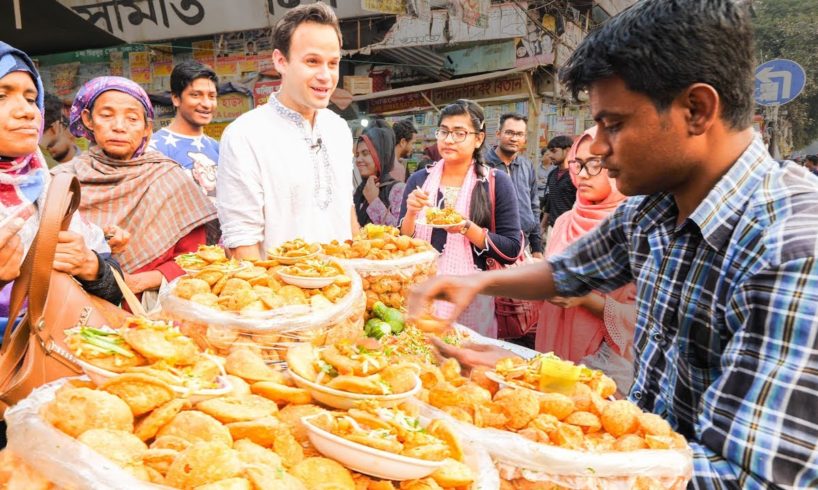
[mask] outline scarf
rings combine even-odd
[[[131,160],[116,160],[108,157],[99,147],[95,147],[68,163],[55,167],[54,172],[69,172],[77,176],[82,186],[82,196],[80,211],[86,219],[101,227],[113,224],[128,230],[131,234],[131,240],[126,250],[118,258],[125,271],[131,273],[148,264],[169,249],[194,229],[217,218],[215,207],[177,163],[157,151],[149,151]]]
[[[380,183],[379,197],[388,209],[390,204],[389,197],[391,191],[397,181],[389,175],[394,167],[395,153],[395,137],[392,128],[375,126],[367,129],[358,140],[364,143],[372,156]],[[367,212],[369,203],[362,194],[368,180],[364,179],[355,190],[354,197],[356,216],[361,226],[371,222]]]
[[[122,77],[112,76],[104,76],[94,78],[83,85],[78,92],[73,102],[70,110],[69,125],[70,132],[75,136],[85,138],[95,144],[95,138],[93,132],[87,128],[82,120],[82,114],[85,109],[92,110],[94,102],[103,93],[110,90],[116,90],[131,95],[140,102],[144,109],[148,120],[154,120],[154,111],[148,95],[142,87],[131,80]],[[149,136],[145,136],[132,158],[140,157],[145,151]]]
[[[632,338],[634,325],[626,325],[623,319],[628,318],[627,312],[619,311],[608,312],[609,308],[620,308],[606,303],[606,314],[615,324],[606,329],[606,323],[581,307],[563,308],[544,301],[540,312],[535,344],[536,350],[543,352],[553,352],[562,358],[577,362],[584,357],[596,352],[607,335],[615,341],[614,350],[618,350],[628,342],[632,342],[624,331],[629,329]],[[615,210],[627,198],[617,190],[615,179],[610,179],[611,193],[599,203],[593,203],[587,200],[578,192],[573,208],[558,218],[554,225],[544,255],[548,257],[561,253],[571,244],[595,228]],[[632,308],[635,289],[634,284],[629,284],[606,295],[617,303],[628,303],[626,308]],[[565,160],[573,160],[581,143],[596,136],[596,127],[586,131],[574,142],[567,155]],[[573,184],[577,185],[576,175],[570,173]],[[607,170],[603,169],[604,173],[607,177]]]
[[[471,243],[465,236],[458,233],[447,233],[446,243],[438,261],[438,275],[464,275],[479,271],[474,262]],[[468,326],[483,335],[495,338],[497,334],[494,316],[494,298],[480,295],[472,303],[457,319],[458,323]],[[472,162],[460,189],[454,208],[462,216],[469,217],[473,189],[479,183],[473,167],[476,163]],[[435,164],[427,167],[428,176],[422,187],[425,193],[437,200],[445,162],[441,160]],[[434,227],[418,223],[415,228],[414,236],[430,243]],[[451,303],[436,301],[435,306],[435,314],[442,318],[450,318],[453,308]]]

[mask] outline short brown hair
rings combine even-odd
[[[289,11],[277,22],[273,32],[273,48],[278,50],[283,54],[285,58],[289,58],[289,52],[292,36],[297,27],[303,23],[310,22],[333,27],[337,33],[340,46],[343,42],[338,19],[333,9],[323,2],[318,2],[311,4],[301,5]]]

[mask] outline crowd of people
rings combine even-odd
[[[707,488],[805,487],[818,481],[815,419],[818,304],[818,266],[815,262],[818,180],[799,166],[776,163],[751,128],[753,47],[748,9],[730,0],[646,0],[608,22],[585,38],[560,74],[574,94],[587,89],[596,125],[575,139],[560,135],[550,140],[535,164],[524,156],[529,131],[527,116],[509,112],[498,120],[497,145],[488,147],[484,110],[472,100],[458,100],[440,110],[435,145],[425,148],[422,164],[411,175],[403,161],[411,152],[417,130],[408,119],[391,126],[377,117],[355,139],[346,122],[327,107],[340,75],[341,33],[334,11],[321,2],[292,9],[275,25],[273,61],[282,81],[279,92],[229,125],[219,143],[203,133],[216,111],[218,78],[210,68],[192,60],[175,66],[170,80],[175,117],[169,126],[154,132],[154,109],[141,86],[123,77],[97,77],[78,91],[67,118],[44,90],[37,69],[26,54],[0,42],[0,287],[0,316],[38,226],[38,214],[52,173],[71,173],[81,183],[82,202],[68,232],[61,232],[53,269],[73,275],[91,293],[118,304],[122,296],[110,271],[115,268],[149,308],[159,287],[184,273],[172,259],[203,244],[222,244],[237,259],[261,259],[271,247],[297,237],[313,243],[349,239],[366,223],[396,226],[404,234],[428,241],[440,253],[437,278],[416,288],[410,298],[410,315],[434,306],[436,315],[457,321],[489,337],[497,337],[493,295],[540,301],[534,348],[603,369],[615,378],[620,389],[643,409],[663,416],[690,441],[695,457],[694,487]],[[439,346],[466,364],[490,363],[509,351],[467,347]],[[428,226],[420,213],[427,207],[452,208],[466,220],[445,229]],[[505,266],[521,261],[528,265],[488,272],[490,261]],[[86,137],[91,147],[82,153],[72,138]]]

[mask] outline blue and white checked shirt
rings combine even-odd
[[[635,280],[638,288],[638,319],[635,332],[636,376],[629,398],[643,409],[662,415],[690,441],[694,454],[694,489],[818,488],[818,261],[818,178],[794,164],[783,166],[772,160],[760,139],[755,140],[683,224],[676,226],[678,211],[672,196],[665,194],[631,198],[620,206],[602,225],[550,262],[560,295],[579,295],[595,290],[609,291]]]

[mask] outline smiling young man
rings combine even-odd
[[[355,223],[352,196],[352,136],[345,121],[327,108],[338,81],[341,52],[341,33],[336,15],[328,5],[319,2],[298,7],[288,12],[276,25],[273,36],[273,61],[282,81],[280,90],[271,96],[268,103],[241,116],[226,129],[222,138],[217,183],[217,204],[225,244],[237,258],[258,258],[263,250],[297,237],[313,242],[350,239]]]
[[[754,49],[749,3],[732,0],[643,0],[587,36],[560,74],[575,94],[587,88],[598,132],[591,147],[624,194],[633,196],[596,229],[559,255],[532,266],[468,276],[436,278],[413,291],[409,301],[410,313],[416,314],[435,297],[455,302],[455,317],[477,293],[533,298],[581,296],[594,289],[609,291],[635,280],[638,310],[635,337],[635,381],[628,397],[644,410],[659,414],[688,439],[695,459],[691,488],[723,489],[814,488],[818,485],[818,266],[818,180],[799,165],[776,163],[752,129]],[[482,362],[504,354],[486,349],[465,352],[471,362]]]
[[[204,133],[204,129],[213,119],[217,106],[217,90],[218,78],[213,70],[201,63],[192,60],[177,64],[171,74],[171,98],[176,111],[176,115],[170,125],[153,134],[148,148],[158,151],[179,163],[201,188],[206,195],[215,198],[216,167],[219,156],[219,143]]]

